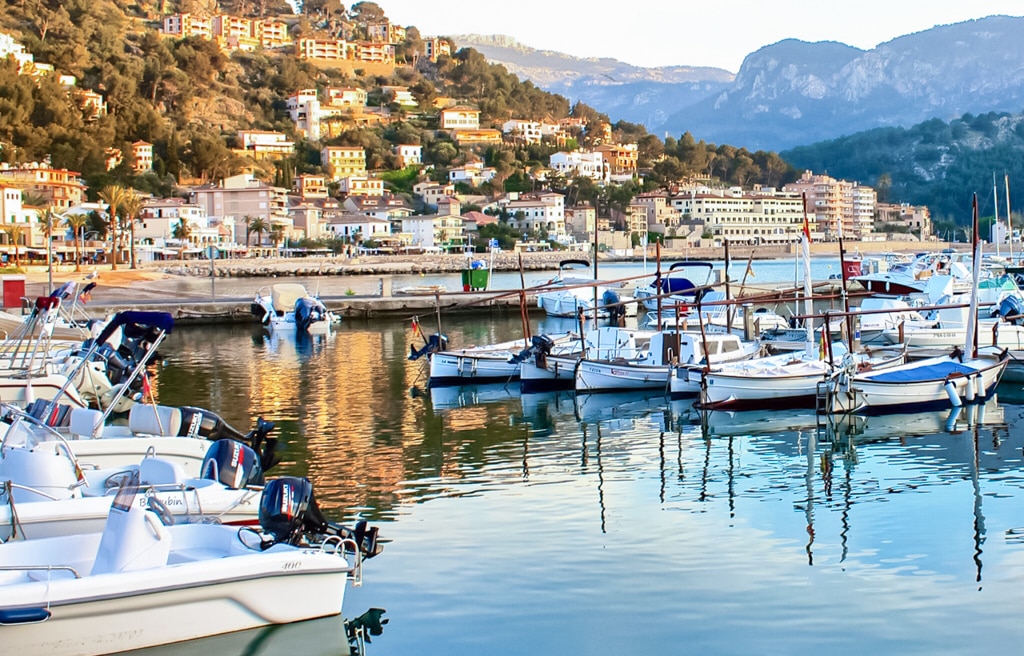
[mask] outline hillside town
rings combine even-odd
[[[596,124],[578,116],[539,119],[511,116],[502,121],[484,121],[480,109],[462,98],[426,97],[405,85],[381,84],[295,89],[285,104],[291,131],[241,129],[223,140],[234,156],[246,164],[242,172],[179,181],[168,198],[120,187],[116,199],[110,190],[88,189],[79,173],[39,161],[0,165],[0,247],[5,257],[133,263],[156,260],[317,253],[453,253],[499,245],[487,226],[508,225],[501,247],[528,250],[628,250],[658,241],[667,250],[722,246],[726,241],[751,245],[788,244],[798,240],[806,218],[814,241],[884,241],[891,233],[925,241],[933,236],[927,207],[882,203],[872,187],[808,171],[782,187],[728,185],[711,176],[691,176],[652,188],[644,185],[647,169],[658,161],[641,161],[639,143],[619,143],[607,123]],[[390,82],[396,66],[451,57],[453,44],[443,37],[419,37],[385,19],[344,23],[330,34],[293,36],[293,18],[254,19],[226,14],[178,13],[164,16],[158,27],[163,38],[208,40],[224,51],[287,51],[320,66],[367,70]],[[433,148],[450,147],[447,166],[428,160],[414,130],[399,131],[387,157],[368,162],[368,150],[341,138],[352,128],[396,126],[414,118],[431,126]],[[13,36],[0,33],[0,58],[13,58],[22,75],[58,77],[85,116],[97,118],[107,112],[103,91],[78,88],[76,79],[35,60]],[[529,189],[508,190],[508,172],[487,164],[498,153],[536,145],[550,149],[545,162],[523,171]],[[107,149],[107,168],[139,177],[154,171],[154,145],[139,139],[128,147]],[[627,184],[638,190],[623,202],[582,202],[576,192],[582,183],[605,190]],[[296,155],[300,142],[320,157],[312,172],[293,173],[281,162]],[[408,190],[396,190],[395,177],[410,181]]]

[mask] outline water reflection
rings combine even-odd
[[[521,653],[521,626],[531,626],[531,650],[549,654],[588,651],[587,645],[633,653],[671,652],[682,641],[707,653],[810,653],[835,644],[835,625],[814,620],[823,604],[848,621],[843,637],[864,648],[892,651],[914,643],[920,653],[969,651],[980,630],[988,643],[1013,649],[1021,637],[1013,609],[1024,570],[1024,524],[1021,520],[1023,432],[1017,429],[1024,407],[999,399],[954,411],[820,421],[808,411],[695,413],[687,402],[668,402],[655,393],[574,396],[565,392],[522,394],[512,385],[426,390],[419,364],[404,360],[413,339],[407,322],[346,322],[333,337],[305,348],[291,342],[276,344],[248,329],[182,330],[173,334],[159,378],[161,401],[209,406],[240,426],[259,413],[281,424],[286,457],[282,473],[310,474],[330,518],[347,521],[358,515],[376,521],[390,543],[353,597],[362,607],[386,606],[393,619],[379,653]],[[453,319],[444,328],[467,344],[516,338],[519,317],[503,321]],[[655,598],[660,602],[629,636],[620,635],[621,617]]]

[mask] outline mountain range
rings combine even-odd
[[[576,58],[565,54],[528,48],[507,37],[470,35],[452,37],[459,46],[472,46],[488,58],[540,87],[580,101],[618,120],[641,123],[655,134],[677,136],[689,131],[696,139],[755,149],[781,150],[879,127],[910,126],[935,117],[947,121],[968,113],[1022,110],[1024,101],[1024,17],[992,16],[903,35],[867,51],[837,42],[810,42],[787,39],[748,54],[736,76],[722,69],[684,66],[653,68],[636,67],[611,59]]]

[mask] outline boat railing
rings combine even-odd
[[[66,571],[71,572],[74,578],[78,579],[82,578],[74,567],[62,565],[4,565],[0,567],[0,571],[22,572],[37,571],[45,571],[49,572],[56,571]]]
[[[35,494],[48,500],[56,501],[61,499],[52,495],[37,488],[16,483],[9,480],[4,482],[4,487],[0,489],[0,495],[5,496],[9,499],[13,506],[13,489],[21,490]]]
[[[330,554],[335,554],[344,558],[349,551],[353,554],[353,560],[349,577],[354,587],[361,587],[362,583],[362,559],[359,545],[352,538],[344,538],[339,535],[330,535],[319,546],[319,551]]]

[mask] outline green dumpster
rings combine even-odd
[[[463,291],[470,291],[483,290],[487,288],[488,283],[489,269],[475,268],[477,269],[465,269],[461,270],[462,278]]]

